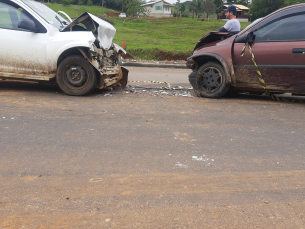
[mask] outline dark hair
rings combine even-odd
[[[235,17],[236,15],[236,11],[230,11],[228,12],[232,12]]]

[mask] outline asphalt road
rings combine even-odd
[[[159,90],[162,84],[144,83],[131,83],[126,89],[109,91],[99,90],[85,97],[75,97],[64,95],[57,86],[51,85],[0,81],[0,228],[191,228],[305,228],[305,135],[304,104],[276,102],[265,96],[240,95],[222,99],[208,99],[193,97],[187,80],[188,70],[178,69],[129,68],[131,81],[165,81],[174,86],[180,86],[180,90]]]

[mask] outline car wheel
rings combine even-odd
[[[230,86],[226,84],[226,78],[223,67],[219,64],[215,62],[207,62],[207,63],[201,66],[198,71],[199,73],[196,80],[196,84],[194,90],[196,95],[199,96],[210,98],[217,98],[221,97],[229,90]]]
[[[78,55],[74,55],[66,58],[59,64],[56,77],[56,81],[60,88],[63,92],[69,95],[84,95],[89,93],[95,89],[97,83],[97,79],[96,72],[92,65],[84,58]]]

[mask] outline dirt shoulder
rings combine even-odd
[[[303,228],[305,217],[304,212],[305,202],[303,198],[303,191],[305,187],[304,177],[305,171],[283,171],[281,172],[234,173],[222,173],[215,175],[152,173],[144,175],[136,174],[122,174],[63,177],[53,176],[28,176],[10,179],[2,178],[0,183],[5,184],[5,189],[1,188],[2,197],[1,204],[1,217],[0,228],[90,228],[96,227],[127,228],[156,228],[160,227],[199,228],[204,224],[206,228],[248,228],[250,224],[253,227],[276,228]]]

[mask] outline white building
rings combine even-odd
[[[140,6],[145,7],[148,13],[146,14],[150,17],[160,18],[165,17],[173,17],[172,12],[172,8],[175,6],[163,0],[158,0],[160,1],[150,1]]]

